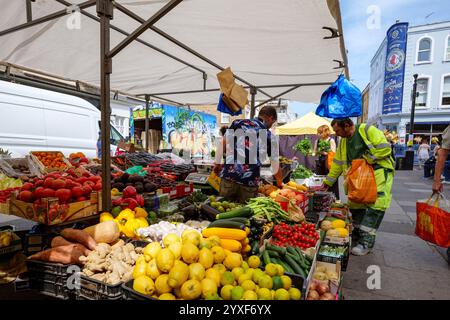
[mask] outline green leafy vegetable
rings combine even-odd
[[[301,153],[306,156],[311,154],[312,150],[312,145],[310,140],[306,138],[297,143],[294,147],[294,151],[295,150]]]
[[[327,152],[329,152],[331,148],[331,145],[329,141],[319,140],[318,144],[318,148],[317,149],[318,153]]]
[[[305,179],[310,177],[313,176],[313,172],[308,169],[302,165],[299,165],[293,172],[291,176],[294,179]]]

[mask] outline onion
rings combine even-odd
[[[320,300],[335,300],[335,296],[329,292],[325,293],[320,297]]]
[[[317,283],[316,282],[312,282],[310,286],[310,290],[316,290],[317,288]]]
[[[308,294],[308,299],[311,298],[310,300],[318,300],[320,296],[318,292],[314,290],[310,290]]]
[[[320,283],[317,287],[317,292],[321,295],[322,295],[330,291],[330,289],[328,285],[323,283]]]

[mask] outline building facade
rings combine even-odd
[[[357,122],[358,124],[365,123],[369,120],[368,119],[370,92],[370,84],[368,84],[364,90],[363,90],[361,95],[362,97],[362,113],[360,117],[359,116]]]
[[[386,39],[380,48],[371,63],[371,73],[369,117],[372,122],[376,122],[380,128],[398,132],[400,140],[407,139],[411,114],[412,98],[412,92],[414,80],[413,75],[418,73],[417,91],[414,124],[414,134],[429,138],[440,135],[446,126],[450,124],[450,21],[426,25],[408,27],[407,42],[401,112],[386,114],[382,114],[383,103],[382,92],[380,97],[380,83],[384,85],[384,74],[385,62],[381,72],[376,62],[383,62],[383,52],[386,61]]]

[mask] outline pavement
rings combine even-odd
[[[377,234],[376,242],[373,252],[366,256],[360,257],[351,255],[347,270],[344,274],[343,291],[345,300],[413,300],[417,299],[434,300],[450,300],[450,267],[447,261],[446,249],[438,247],[422,240],[415,235],[416,209],[416,200],[426,199],[430,196],[432,180],[423,178],[423,171],[417,168],[413,171],[397,171],[394,179],[392,204],[387,211]],[[450,186],[444,185],[446,198],[450,200]]]

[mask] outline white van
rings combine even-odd
[[[70,95],[4,81],[0,81],[0,148],[6,149],[11,152],[13,157],[19,157],[27,154],[31,151],[61,150],[67,157],[70,153],[81,151],[88,157],[97,157],[97,142],[99,135],[100,111],[86,100]],[[111,152],[115,152],[117,143],[124,137],[111,125]]]

